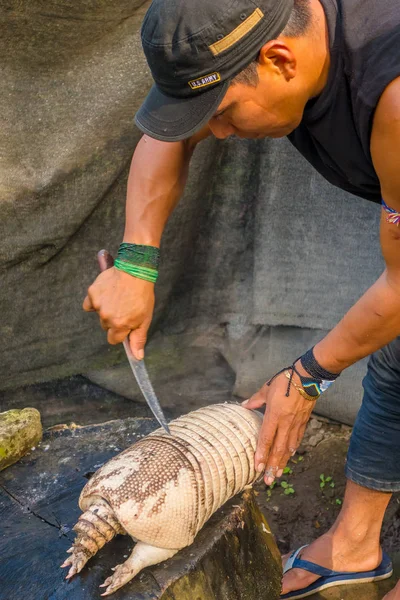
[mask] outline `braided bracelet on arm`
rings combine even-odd
[[[114,263],[116,268],[129,274],[137,278],[145,280],[153,283],[157,282],[160,253],[159,248],[153,246],[141,245],[126,243],[122,243],[119,248],[117,257]]]
[[[310,401],[314,401],[318,400],[321,394],[329,388],[340,375],[326,370],[319,364],[314,355],[313,347],[291,365],[283,369],[274,375],[267,383],[268,387],[278,375],[284,372],[288,380],[288,384],[286,397],[289,397],[291,385],[305,398]],[[301,374],[295,366],[299,360],[303,368],[309,375],[308,377]],[[294,373],[299,377],[302,387],[298,386],[293,380]]]
[[[386,221],[390,224],[393,224],[399,226],[400,226],[400,212],[399,212],[392,208],[388,206],[384,200],[383,198],[382,200],[382,204],[383,210],[389,215],[386,217]]]

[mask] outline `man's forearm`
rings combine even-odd
[[[126,220],[124,241],[132,243],[159,246],[164,228],[168,219],[183,193],[187,177],[190,160],[194,147],[188,142],[165,143],[143,136],[138,145],[133,157],[127,187]]]
[[[374,352],[388,343],[400,334],[400,286],[389,280],[387,270],[379,279],[349,311],[338,325],[320,342],[316,346],[314,352],[319,363],[326,369],[334,373],[338,373],[363,358]]]

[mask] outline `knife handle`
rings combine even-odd
[[[103,249],[98,252],[97,257],[100,270],[102,272],[110,268],[114,265],[114,260],[112,256],[107,250]]]

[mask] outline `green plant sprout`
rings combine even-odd
[[[290,495],[295,493],[295,490],[292,484],[285,481],[282,481],[281,484],[280,484],[284,491],[285,496],[286,495]]]
[[[322,473],[320,476],[320,489],[322,490],[329,485],[329,487],[334,488],[335,486],[335,482],[334,482],[332,477],[331,476],[325,477],[324,473],[323,475]]]
[[[268,503],[271,498],[272,494],[272,491],[277,484],[277,483],[275,480],[269,487],[269,489],[267,489],[267,501]]]

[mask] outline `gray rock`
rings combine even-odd
[[[312,447],[314,447],[318,445],[324,438],[325,437],[323,432],[320,432],[316,434],[311,436],[306,442],[306,444]]]
[[[318,419],[312,418],[309,423],[307,427],[307,431],[309,432],[313,431],[317,431],[321,429],[322,427],[322,421],[321,423]]]
[[[103,246],[115,253],[123,233],[126,183],[131,157],[140,136],[132,120],[152,82],[141,48],[139,29],[149,2],[121,0],[111,3],[80,0],[71,4],[54,0],[23,0],[15,4],[7,0],[0,9],[0,60],[4,67],[0,105],[1,114],[0,227],[0,359],[2,366],[1,390],[110,367],[125,360],[120,347],[110,347],[95,315],[84,314],[80,307],[87,288],[97,274],[96,252]],[[257,385],[324,335],[383,270],[378,241],[379,207],[349,196],[324,182],[285,140],[209,140],[196,149],[185,196],[169,223],[163,239],[161,274],[157,288],[157,302],[152,334],[161,330],[165,335],[191,333],[194,339],[201,337],[203,345],[217,348],[214,331],[227,329],[226,358],[237,376],[234,393],[243,397],[257,390]],[[360,404],[362,368],[341,379],[320,403],[322,414],[351,423]]]

